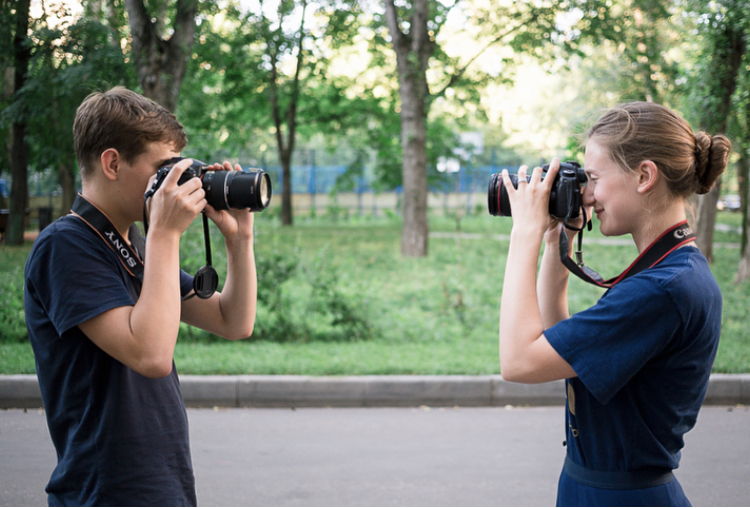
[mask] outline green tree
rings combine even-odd
[[[673,102],[682,91],[678,85],[678,79],[682,70],[679,59],[686,59],[683,41],[693,27],[679,22],[682,13],[672,2],[664,0],[618,0],[609,2],[589,1],[580,2],[581,18],[572,28],[576,42],[568,53],[574,60],[583,97],[589,108],[593,106],[610,107],[614,102],[641,101],[664,103]]]
[[[426,256],[428,251],[427,197],[427,161],[426,152],[428,115],[437,98],[445,97],[448,91],[462,90],[469,101],[478,100],[477,87],[491,77],[477,70],[469,75],[468,69],[490,47],[501,46],[508,50],[509,56],[502,57],[503,73],[491,78],[502,81],[510,81],[514,61],[518,55],[532,55],[546,60],[575,50],[582,29],[572,30],[557,21],[559,14],[577,9],[585,15],[593,8],[598,19],[600,6],[605,6],[602,17],[608,19],[607,3],[594,1],[533,2],[491,3],[487,8],[477,3],[442,2],[435,0],[419,0],[397,3],[392,0],[384,0],[385,13],[381,16],[375,15],[374,25],[381,40],[389,43],[396,57],[399,97],[397,108],[400,113],[401,127],[403,199],[403,220],[401,250],[403,256]],[[474,27],[477,43],[475,52],[468,56],[451,58],[445,48],[451,44],[451,37],[441,37],[453,9],[459,9],[467,24]],[[387,25],[389,38],[377,30]]]
[[[25,89],[25,98],[29,115],[29,138],[33,159],[31,166],[40,171],[50,167],[57,173],[62,191],[62,211],[66,212],[72,206],[76,193],[76,163],[73,145],[72,127],[78,106],[88,94],[98,89],[111,87],[116,84],[131,85],[134,81],[134,76],[125,62],[125,57],[119,47],[112,44],[112,31],[96,19],[84,17],[71,24],[37,30],[32,37],[35,49],[31,64],[31,70]]]
[[[28,116],[23,107],[22,95],[24,86],[26,82],[31,56],[31,45],[28,37],[30,16],[30,0],[16,0],[9,9],[4,5],[2,10],[11,13],[15,24],[12,34],[12,44],[4,44],[5,47],[12,47],[13,77],[13,102],[3,113],[6,118],[10,116],[10,151],[8,159],[12,180],[10,200],[10,212],[6,234],[6,242],[10,245],[22,245],[24,240],[25,211],[28,203],[28,170],[29,150],[26,137],[28,128]],[[4,35],[10,35],[10,31],[5,31]],[[5,115],[10,111],[10,115]]]
[[[732,111],[732,101],[737,85],[739,70],[747,49],[747,39],[750,28],[750,10],[743,0],[718,0],[710,3],[689,0],[688,7],[698,20],[698,33],[702,36],[703,48],[691,73],[692,83],[689,103],[695,108],[693,114],[701,128],[712,135],[728,132],[728,119]],[[720,179],[709,193],[699,196],[697,217],[695,222],[696,242],[703,253],[710,262],[713,258],[713,235],[716,217],[716,206],[720,192],[721,180]]]
[[[147,8],[143,0],[125,0],[132,41],[132,55],[138,78],[138,82],[145,95],[171,111],[175,111],[183,78],[192,53],[198,7],[198,0],[177,0],[173,7],[164,2],[153,3]],[[173,14],[172,23],[168,26],[165,22],[170,14]]]
[[[237,149],[260,139],[275,142],[282,168],[282,224],[293,224],[291,182],[291,166],[298,135],[308,136],[331,129],[344,132],[351,123],[361,120],[346,114],[353,101],[346,96],[347,81],[329,73],[330,57],[339,47],[346,45],[357,32],[357,3],[340,1],[298,2],[284,0],[270,8],[262,1],[256,11],[242,12],[238,5],[231,6],[222,12],[223,24],[199,29],[199,41],[191,67],[196,73],[187,80],[186,92],[195,99],[186,100],[180,110],[183,117],[189,111],[186,129],[196,128],[203,141]],[[218,139],[210,134],[212,130],[220,135]]]

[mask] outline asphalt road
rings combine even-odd
[[[228,409],[188,409],[199,504],[208,506],[553,506],[557,480],[564,457],[563,407],[513,408],[474,408]],[[687,435],[681,468],[675,473],[695,506],[750,506],[750,407],[704,407],[694,430]],[[37,506],[46,504],[44,487],[56,460],[41,410],[0,410],[0,506]]]

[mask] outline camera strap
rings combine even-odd
[[[128,232],[130,243],[125,240],[104,212],[85,199],[82,195],[78,194],[71,209],[71,214],[79,218],[100,236],[112,251],[116,253],[120,261],[131,276],[142,281],[144,268],[142,259],[145,252],[145,242],[136,225],[132,224]]]
[[[560,236],[560,257],[563,264],[574,274],[586,282],[605,288],[609,288],[629,277],[654,266],[676,249],[694,240],[695,236],[686,219],[666,231],[641,253],[635,261],[623,272],[618,276],[606,280],[594,270],[584,265],[581,250],[583,230],[579,230],[579,248],[576,254],[576,262],[569,255],[569,244],[568,237],[563,226]]]
[[[193,281],[193,291],[181,299],[184,301],[196,296],[202,299],[208,299],[215,293],[218,287],[218,275],[216,271],[212,266],[211,250],[209,228],[205,210],[202,212],[203,220],[204,242],[206,250],[206,265],[199,269],[195,275]],[[157,179],[151,189],[144,195],[143,216],[144,227],[147,235],[149,226],[147,210],[147,202],[154,194],[166,175],[166,172],[162,175],[158,175]]]

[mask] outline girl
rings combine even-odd
[[[503,180],[514,213],[500,312],[500,355],[502,376],[510,382],[535,383],[567,379],[567,458],[558,484],[558,506],[690,506],[672,470],[678,467],[684,434],[694,426],[706,390],[720,335],[722,296],[706,261],[694,242],[686,243],[662,258],[656,265],[616,282],[593,307],[569,317],[567,302],[568,273],[559,258],[559,236],[563,225],[548,214],[549,193],[560,162],[555,158],[545,179],[537,166],[527,183],[525,167],[520,167],[517,190],[504,170]],[[725,168],[731,144],[726,137],[693,132],[689,125],[672,111],[658,104],[637,102],[618,106],[605,113],[588,132],[584,167],[588,181],[583,190],[583,205],[597,214],[604,236],[631,235],[642,257],[663,235],[688,233],[685,208],[690,195],[707,193]],[[546,244],[537,280],[537,261],[543,238]]]

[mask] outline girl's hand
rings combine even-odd
[[[514,188],[507,171],[503,169],[502,176],[511,207],[514,231],[517,227],[520,231],[531,232],[537,232],[540,238],[548,230],[553,227],[555,221],[549,213],[549,198],[553,182],[558,172],[560,164],[559,159],[555,158],[551,162],[549,170],[542,180],[542,167],[534,168],[530,179],[527,183],[527,166],[520,166],[518,173],[518,186]]]
[[[560,232],[563,227],[563,221],[559,219],[553,218],[544,236],[546,245],[555,245],[559,243]],[[578,218],[569,220],[567,225],[578,229],[564,228],[570,242],[573,239],[580,229],[586,226],[583,213],[581,213]],[[584,207],[586,220],[590,221],[592,217],[593,207]]]
[[[205,207],[207,215],[217,226],[227,242],[239,241],[252,238],[253,232],[254,214],[245,209],[216,210],[210,204]],[[217,163],[207,167],[211,171],[219,171],[223,170],[230,171],[241,171],[241,166],[237,163],[233,169],[230,163],[226,161],[222,165]]]

